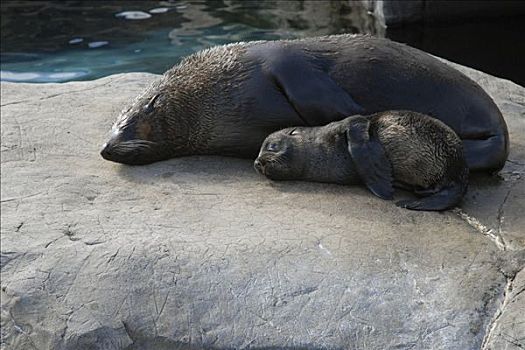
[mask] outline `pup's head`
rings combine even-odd
[[[358,178],[354,164],[348,148],[347,120],[333,122],[325,126],[315,127],[298,127],[284,129],[269,135],[262,144],[259,155],[254,163],[255,170],[273,180],[301,180],[342,184],[355,183]]]
[[[258,156],[254,163],[255,170],[260,173],[273,180],[301,180],[305,178],[310,158],[315,152],[316,145],[313,139],[315,128],[297,127],[280,130],[269,135],[265,140],[262,145]]]

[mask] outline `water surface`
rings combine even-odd
[[[212,1],[1,1],[1,79],[8,81],[33,82],[61,82],[75,80],[90,80],[116,73],[138,71],[161,73],[178,62],[182,57],[209,46],[239,41],[285,39],[340,33],[367,33],[391,38],[448,59],[525,85],[525,45],[522,37],[525,32],[525,17],[514,16],[458,20],[451,22],[409,24],[392,28],[385,28],[357,2],[328,0],[322,1],[291,0],[287,1],[216,0]]]
[[[373,28],[365,27],[374,20],[364,11],[350,7],[349,2],[257,1],[177,1],[173,2],[157,1],[63,1],[28,2],[18,1],[14,2],[2,2],[1,79],[9,81],[45,82],[59,82],[73,80],[89,80],[119,72],[143,71],[161,73],[179,61],[182,57],[210,46],[240,41],[290,39],[316,35],[344,33],[374,32]]]

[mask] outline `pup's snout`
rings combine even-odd
[[[261,174],[264,174],[264,169],[265,161],[259,158],[257,158],[254,162],[254,167],[257,172]]]

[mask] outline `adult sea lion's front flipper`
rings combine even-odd
[[[351,115],[364,113],[364,109],[344,90],[320,67],[321,63],[316,62],[305,53],[281,48],[273,48],[265,53],[265,65],[278,88],[283,92],[287,99],[304,123],[309,126],[324,125],[330,122],[342,119]]]
[[[348,149],[353,159],[356,169],[362,180],[369,189],[372,192],[377,196],[384,199],[392,199],[394,190],[393,187],[392,166],[386,155],[383,147],[375,135],[371,134],[369,129],[370,125],[370,121],[367,117],[358,116],[351,119],[346,130]]]

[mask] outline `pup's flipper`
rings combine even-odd
[[[348,149],[353,159],[356,169],[362,180],[369,189],[372,192],[377,196],[384,199],[392,199],[394,190],[393,187],[392,166],[386,155],[383,147],[376,135],[370,132],[370,119],[362,116],[355,116],[349,120],[346,133],[347,139]]]
[[[408,209],[415,210],[440,211],[452,208],[460,202],[466,190],[467,184],[463,183],[452,182],[443,188],[438,192],[426,197],[420,198],[416,200],[403,200],[396,203],[397,206]]]

